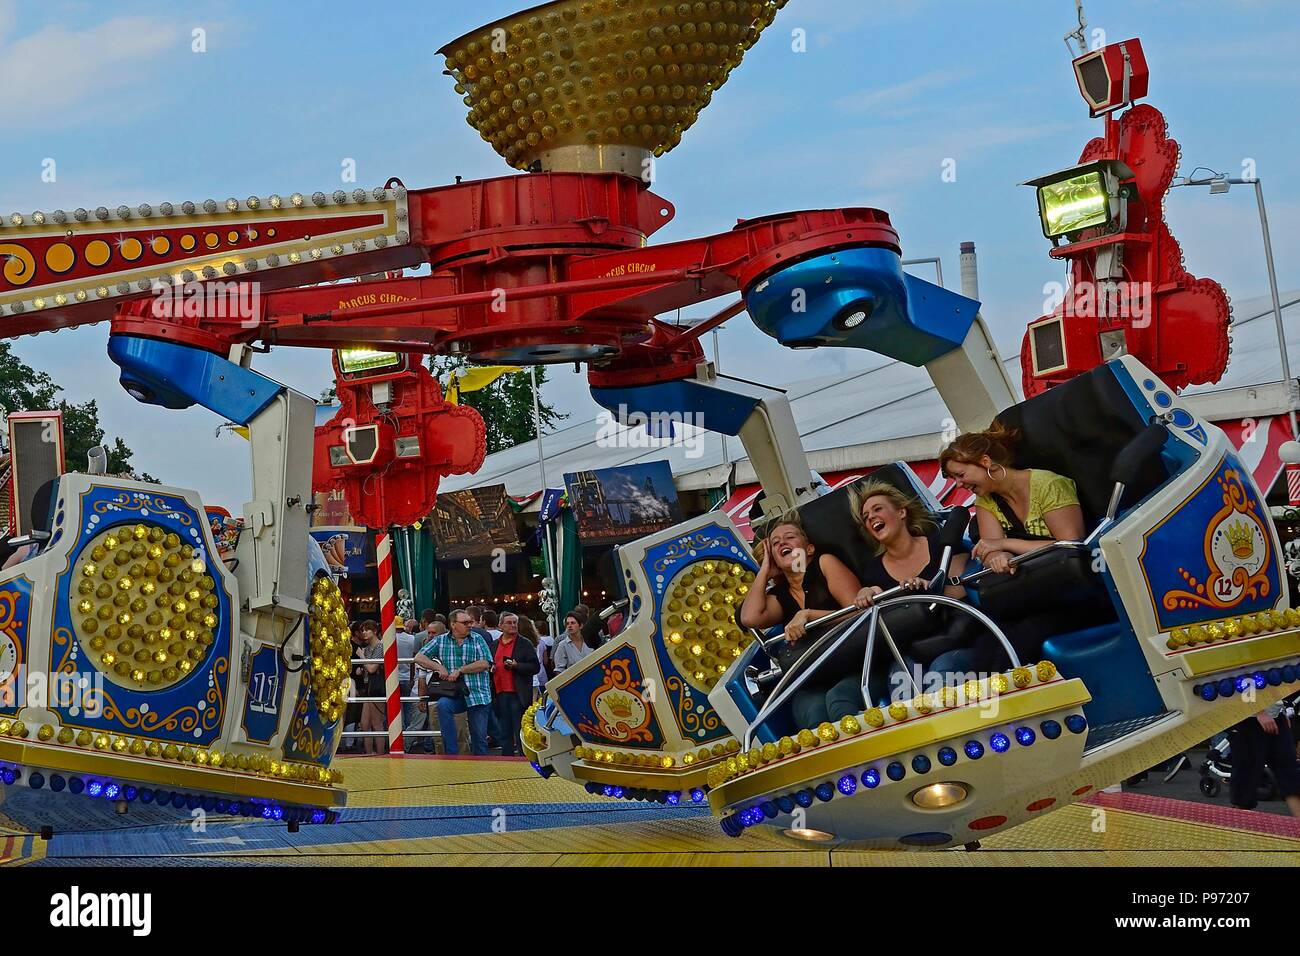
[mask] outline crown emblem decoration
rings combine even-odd
[[[633,710],[631,697],[625,694],[614,692],[605,696],[605,702],[609,710],[615,717],[622,718],[628,718],[632,716]]]
[[[1240,559],[1247,559],[1253,555],[1255,546],[1254,537],[1250,525],[1244,521],[1232,523],[1226,527],[1227,540],[1233,555]]]

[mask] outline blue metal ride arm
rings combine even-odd
[[[127,392],[141,402],[174,409],[186,408],[198,404],[237,424],[246,425],[286,390],[284,386],[259,373],[241,366],[213,353],[192,346],[128,335],[112,335],[108,345],[108,355],[121,369],[120,382]]]

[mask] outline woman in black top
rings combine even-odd
[[[897,586],[920,592],[929,591],[938,572],[943,550],[936,527],[924,517],[921,504],[893,486],[882,482],[871,482],[850,492],[850,503],[854,518],[873,552],[864,575],[864,586],[856,595],[854,603],[861,608],[868,608],[877,594]],[[916,618],[917,606],[904,606],[885,620],[892,625],[895,615],[911,612],[907,626],[917,638],[901,649],[915,679],[919,676],[917,664],[929,671],[944,674],[973,670],[981,657],[971,649],[944,647],[954,642],[942,633],[942,618]],[[965,568],[969,557],[964,551],[953,554],[948,570],[949,577],[959,576]],[[945,582],[935,585],[935,592],[963,600],[967,594],[961,586]],[[902,687],[904,696],[911,697],[912,685],[898,674],[891,674],[891,684]]]
[[[758,546],[761,552],[760,567],[740,609],[740,622],[743,626],[763,630],[783,624],[786,640],[792,644],[805,639],[807,624],[852,603],[861,586],[857,578],[838,558],[828,554],[819,555],[796,517],[788,515],[769,526]],[[857,675],[847,675],[829,688],[801,688],[792,698],[792,715],[800,728],[812,729],[824,722],[860,712],[863,703]]]

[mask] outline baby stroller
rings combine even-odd
[[[1217,797],[1224,786],[1230,782],[1232,769],[1229,739],[1225,734],[1210,749],[1206,760],[1200,765],[1200,775],[1199,788],[1203,795],[1212,798]],[[1259,783],[1258,796],[1259,801],[1269,801],[1278,799],[1279,793],[1271,768],[1265,767]]]
[[[1231,780],[1232,767],[1230,746],[1228,734],[1224,734],[1217,742],[1212,745],[1205,761],[1201,764],[1199,787],[1204,796],[1213,798],[1219,794],[1223,786]],[[1265,767],[1260,779],[1257,798],[1262,801],[1279,799],[1280,792],[1271,768]],[[1283,701],[1283,713],[1294,728],[1298,697],[1294,695]]]

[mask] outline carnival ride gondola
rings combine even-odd
[[[475,470],[483,457],[483,424],[472,411],[447,403],[419,356],[451,353],[484,362],[588,362],[593,398],[622,417],[660,410],[696,413],[708,428],[741,437],[764,488],[766,514],[824,509],[781,392],[719,375],[703,358],[700,335],[744,310],[783,345],[865,347],[927,369],[963,429],[985,426],[996,414],[1024,425],[1023,462],[1075,475],[1092,533],[1026,559],[1021,578],[1061,574],[1082,601],[1108,601],[1114,620],[1079,632],[1065,619],[1043,656],[962,686],[878,704],[866,694],[861,715],[813,728],[793,727],[782,695],[822,665],[818,654],[767,683],[764,643],[737,627],[732,611],[754,577],[750,547],[723,515],[708,514],[618,550],[628,624],[619,637],[552,682],[547,699],[526,713],[522,740],[537,768],[611,797],[710,803],[728,834],[765,822],[803,836],[909,846],[958,845],[1061,805],[1205,737],[1286,692],[1296,678],[1300,616],[1286,604],[1277,537],[1259,494],[1220,432],[1185,409],[1175,388],[1216,378],[1227,358],[1227,301],[1217,283],[1187,275],[1159,208],[1178,156],[1157,110],[1131,102],[1146,93],[1141,44],[1129,40],[1075,61],[1082,93],[1106,124],[1077,167],[1038,185],[1068,223],[1052,235],[1075,280],[1062,309],[1031,324],[1023,356],[1025,401],[1018,403],[975,301],[906,274],[890,217],[878,209],[809,210],[746,220],[718,236],[647,245],[674,212],[643,176],[675,144],[784,4],[783,0],[557,0],[466,34],[442,50],[476,131],[523,174],[411,191],[394,179],[378,189],[11,215],[1,227],[0,329],[7,337],[111,320],[109,353],[133,397],[170,408],[200,404],[249,429],[255,486],[231,565],[219,559],[195,493],[102,477],[64,475],[48,490],[34,557],[0,575],[5,634],[19,663],[81,689],[66,700],[36,700],[20,667],[0,714],[0,774],[43,814],[58,790],[115,813],[142,805],[241,811],[292,823],[326,820],[345,797],[331,763],[337,740],[347,644],[334,587],[304,555],[312,482],[343,487],[354,515],[378,528],[428,514],[441,476]],[[250,369],[254,345],[332,348],[343,410],[312,438],[313,402]],[[876,610],[832,624],[824,644],[885,658],[890,628]],[[1082,294],[1123,277],[1150,284],[1142,325]],[[655,315],[737,291],[742,299],[687,331],[657,321]],[[372,277],[425,264],[427,277]],[[902,465],[884,475],[923,493]]]

